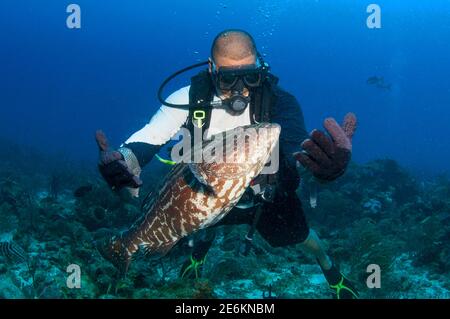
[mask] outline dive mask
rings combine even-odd
[[[247,88],[253,88],[261,86],[264,76],[264,69],[261,68],[254,64],[249,65],[245,65],[238,67],[221,67],[217,69],[213,62],[212,67],[213,75],[216,86],[218,88],[225,91],[231,91],[238,85],[240,80]]]
[[[237,67],[223,67],[217,68],[213,62],[212,65],[212,77],[217,90],[226,91],[231,92],[231,96],[218,102],[213,102],[213,106],[219,107],[221,106],[225,106],[233,112],[237,114],[242,113],[250,102],[250,96],[244,96],[244,89],[247,88],[250,94],[251,89],[256,88],[261,86],[266,74],[266,69],[261,67],[258,60],[258,64],[244,65]]]

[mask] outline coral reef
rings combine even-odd
[[[93,170],[59,161],[52,161],[52,171],[47,170],[39,162],[49,160],[37,154],[34,163],[21,162],[10,155],[0,168],[0,242],[10,242],[22,247],[27,255],[26,259],[13,261],[0,255],[0,298],[285,298],[330,298],[331,295],[320,269],[312,257],[304,254],[298,246],[272,248],[256,233],[250,255],[245,257],[237,254],[247,230],[247,225],[219,227],[216,240],[207,257],[202,278],[195,280],[178,278],[181,266],[191,252],[187,240],[183,241],[161,260],[139,255],[124,277],[97,252],[95,242],[107,236],[125,230],[140,214],[140,202],[124,193],[113,193]],[[335,182],[320,185],[305,177],[299,190],[310,225],[320,234],[330,253],[343,271],[357,285],[363,298],[450,298],[450,180],[444,176],[420,182],[393,160],[381,159],[362,165],[352,164],[347,173]],[[158,180],[168,169],[152,163],[151,174],[142,176],[146,183],[142,196],[156,186]],[[382,271],[380,289],[370,289],[366,286],[367,268],[371,264],[378,264]],[[81,289],[72,289],[67,286],[67,267],[72,264],[81,266]],[[311,207],[308,188],[317,198],[316,206]]]

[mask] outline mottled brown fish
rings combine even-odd
[[[275,124],[262,123],[255,125],[251,125],[227,131],[213,136],[211,140],[205,141],[202,146],[204,154],[212,154],[209,160],[198,163],[180,163],[176,165],[166,178],[159,191],[145,207],[145,213],[125,232],[119,236],[115,236],[99,247],[101,254],[123,272],[127,270],[133,255],[141,249],[148,254],[164,255],[182,238],[206,227],[213,225],[222,219],[237,203],[253,179],[260,174],[271,155],[276,149],[280,131],[279,125]],[[230,147],[217,148],[217,140],[233,141],[232,136],[237,141],[243,141],[242,145],[234,141]],[[249,136],[248,132],[256,133]]]

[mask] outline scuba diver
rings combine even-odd
[[[343,174],[351,158],[351,141],[356,125],[356,117],[351,113],[347,114],[342,127],[332,118],[328,118],[323,122],[328,134],[318,130],[307,133],[301,108],[295,97],[278,86],[278,78],[270,73],[268,65],[258,52],[253,37],[245,31],[232,29],[219,33],[213,41],[210,60],[181,70],[164,81],[158,93],[162,105],[147,125],[135,133],[117,150],[102,151],[99,166],[100,173],[112,189],[130,188],[137,194],[142,182],[139,176],[142,169],[155,156],[168,164],[172,161],[162,159],[157,153],[183,128],[205,132],[206,138],[218,133],[238,127],[261,122],[272,122],[281,125],[279,144],[279,170],[273,174],[261,174],[253,181],[237,206],[217,224],[203,231],[203,238],[194,241],[193,252],[180,271],[182,277],[200,276],[206,255],[213,242],[215,235],[214,227],[224,225],[248,224],[250,228],[243,254],[247,254],[256,230],[273,248],[299,244],[303,251],[315,257],[336,299],[358,298],[358,293],[354,286],[340,271],[338,267],[327,254],[316,232],[309,228],[302,208],[302,204],[296,193],[301,179],[297,167],[299,163],[321,182],[332,181]],[[204,65],[209,67],[191,78],[191,84],[171,94],[165,101],[162,97],[162,91],[165,85],[176,76],[186,71]]]

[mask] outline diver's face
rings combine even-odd
[[[230,58],[222,56],[217,56],[215,60],[216,67],[219,69],[221,67],[238,67],[244,65],[256,64],[256,56],[252,55],[249,56],[239,60],[230,59]],[[232,93],[230,90],[219,90],[221,94],[220,98],[225,99],[231,97]],[[248,97],[250,93],[248,89],[244,88],[243,92],[243,96]],[[209,69],[210,73],[212,72],[211,63],[210,64]]]

